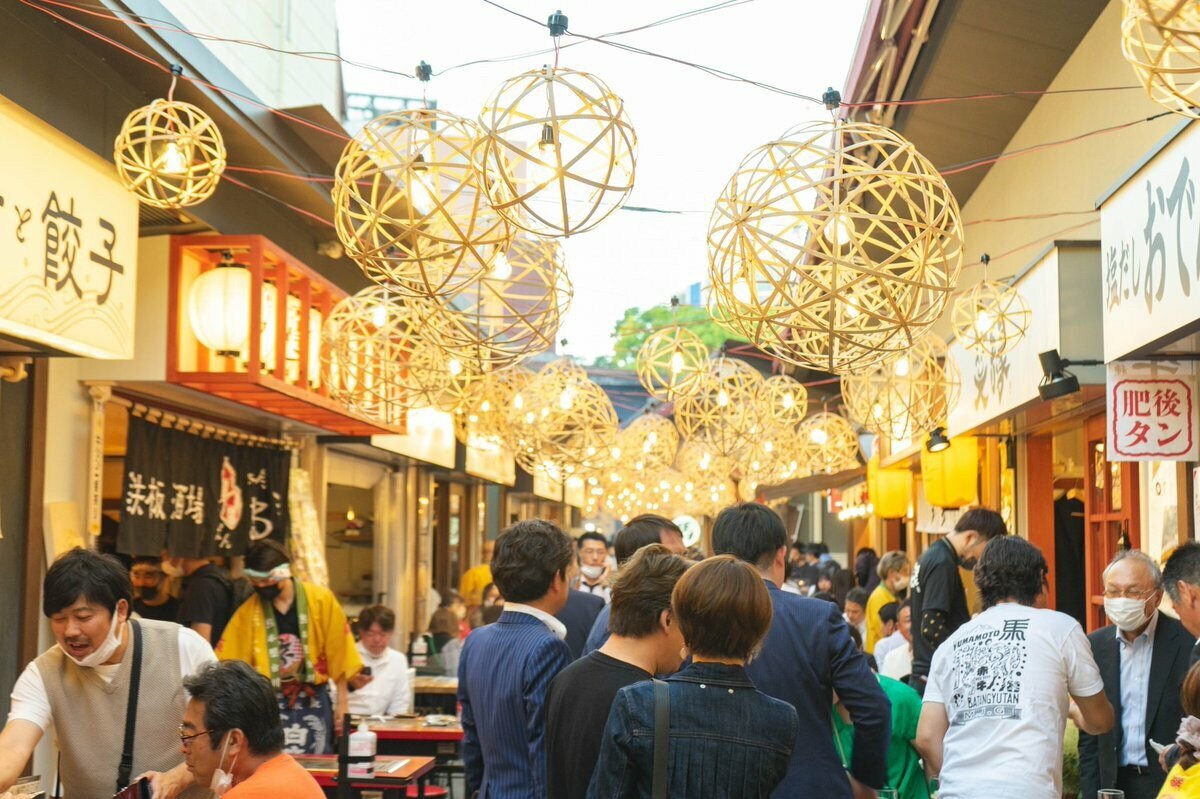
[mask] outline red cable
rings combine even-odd
[[[318,215],[296,206],[263,190],[256,188],[225,174],[223,179],[243,188],[259,194],[280,204],[297,213],[329,227],[335,227],[333,223],[326,219]]]

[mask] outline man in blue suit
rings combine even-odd
[[[567,601],[563,608],[555,617],[564,624],[567,631],[565,640],[571,652],[572,661],[578,658],[582,655],[586,640],[599,614],[606,606],[604,599],[597,595],[572,588]]]
[[[462,707],[463,753],[468,795],[478,794],[479,799],[546,799],[544,742],[545,698],[550,681],[573,660],[564,639],[567,630],[554,616],[566,605],[569,589],[568,573],[574,554],[573,541],[556,526],[545,520],[526,520],[511,526],[498,537],[491,567],[494,581],[506,602],[498,622],[475,630],[467,639],[460,656],[458,699]]]
[[[799,715],[799,732],[787,775],[771,795],[775,797],[821,797],[825,799],[842,799],[873,794],[863,788],[877,789],[885,785],[891,720],[890,704],[871,671],[865,657],[852,642],[846,623],[833,603],[780,591],[786,574],[788,550],[787,534],[780,517],[767,507],[756,503],[744,503],[723,509],[713,526],[712,543],[715,554],[731,554],[759,568],[769,588],[774,608],[772,625],[760,653],[745,669],[758,690],[794,705]],[[849,777],[841,766],[832,735],[831,710],[834,693],[849,712],[854,729],[853,755]]]

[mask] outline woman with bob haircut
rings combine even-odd
[[[683,574],[672,593],[672,606],[692,662],[666,680],[669,714],[666,779],[669,797],[703,796],[709,799],[767,797],[786,773],[797,733],[797,715],[793,706],[760,693],[746,675],[744,666],[757,652],[772,623],[772,604],[763,579],[753,567],[727,554],[702,561]],[[657,681],[629,685],[618,692],[607,722],[599,758],[588,792],[589,799],[652,797],[657,697]]]

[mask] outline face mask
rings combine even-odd
[[[968,558],[961,558],[960,563],[961,567],[969,571],[973,571],[978,563],[978,558],[974,557],[970,557]]]
[[[280,596],[282,590],[279,584],[269,584],[269,585],[257,587],[255,589],[256,593],[261,597],[269,601],[273,601]]]
[[[603,573],[605,569],[601,566],[582,566],[580,570],[584,577],[590,580],[597,580]]]
[[[219,767],[214,771],[209,788],[218,796],[222,796],[232,788],[233,782],[233,775],[231,771],[227,772],[223,770],[224,758],[227,752],[229,741],[229,737],[227,732],[219,763]],[[236,763],[236,754],[231,767],[231,770]]]
[[[1122,631],[1134,631],[1144,625],[1150,618],[1145,611],[1146,601],[1127,598],[1105,598],[1104,603],[1105,612],[1110,620]]]
[[[73,656],[64,648],[63,652],[78,666],[88,668],[94,668],[106,662],[120,646],[121,640],[118,630],[119,624],[119,615],[116,608],[114,608],[112,624],[105,640],[96,650],[82,659],[78,659]]]
[[[162,571],[168,576],[177,578],[186,576],[183,569],[168,561],[163,561],[161,565]]]
[[[142,600],[153,600],[158,596],[159,590],[159,586],[144,586],[138,589],[138,591]]]
[[[904,593],[909,587],[909,578],[901,578],[894,581],[892,585],[892,589],[894,593],[899,594]]]

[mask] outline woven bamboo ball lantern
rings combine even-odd
[[[860,370],[910,346],[939,318],[957,281],[962,261],[962,228],[957,202],[939,173],[908,141],[894,131],[868,123],[829,121],[806,124],[755,150],[743,161],[715,205],[709,224],[710,280],[716,319],[788,363],[838,374]]]
[[[525,471],[541,471],[564,477],[576,474],[587,474],[606,463],[616,439],[618,423],[616,413],[609,398],[597,384],[590,380],[583,369],[564,362],[557,362],[544,367],[521,394],[522,400],[518,409],[515,399],[508,415],[514,441],[514,456]]]
[[[383,287],[371,286],[342,300],[332,308],[322,330],[322,376],[329,388],[330,397],[358,412],[392,424],[402,420],[406,411],[411,408],[439,405],[453,377],[444,355],[421,337],[421,311],[413,307],[421,301],[403,301]]]
[[[1172,112],[1195,118],[1200,117],[1200,70],[1200,6],[1190,0],[1125,0],[1122,27],[1122,52],[1152,99]]]
[[[514,232],[507,222],[491,208],[470,155],[479,130],[473,122],[439,110],[423,108],[385,113],[368,122],[345,147],[336,169],[332,195],[336,231],[348,254],[371,280],[395,286],[397,292],[410,296],[439,297],[475,280],[487,271],[497,253],[507,250]]]
[[[545,67],[510,78],[495,91],[480,113],[479,124],[483,132],[476,153],[476,162],[494,208],[514,225],[539,236],[570,236],[593,228],[623,203],[633,187],[636,158],[636,136],[622,101],[602,80],[590,74],[565,68]]]
[[[637,472],[649,472],[669,467],[674,462],[679,446],[679,436],[674,424],[670,419],[656,414],[645,414],[635,419],[619,432],[612,451],[613,459],[627,469]]]
[[[1011,351],[1025,335],[1031,322],[1032,312],[1016,288],[999,281],[983,280],[955,299],[952,311],[952,323],[956,338],[968,351],[979,355],[999,357]]]
[[[764,397],[767,404],[767,412],[772,422],[783,427],[793,428],[805,418],[808,408],[808,390],[802,383],[787,375],[774,375],[767,379]]]
[[[455,431],[456,438],[465,445],[486,452],[494,452],[509,446],[511,433],[507,421],[507,415],[515,397],[533,379],[533,373],[519,367],[514,369],[486,374],[469,384],[459,405],[454,411]]]
[[[710,444],[698,440],[690,440],[684,442],[678,451],[674,465],[677,470],[689,476],[698,483],[708,483],[727,478],[732,474],[736,466],[736,462],[717,453]]]
[[[696,507],[703,515],[714,517],[722,510],[734,502],[737,495],[734,483],[730,478],[726,477],[714,481],[698,484]]]
[[[957,400],[961,387],[961,378],[943,340],[935,334],[928,334],[907,351],[860,374],[842,377],[843,394],[850,417],[867,429],[896,441],[906,441],[945,422],[950,408]]]
[[[438,332],[432,339],[450,356],[474,363],[483,371],[506,369],[533,355],[551,350],[560,324],[571,302],[573,290],[564,262],[561,245],[556,241],[522,235],[515,238],[506,252],[497,254],[490,268],[483,276],[445,297],[442,302],[430,305],[434,310],[428,321]]]
[[[821,412],[811,416],[803,422],[797,430],[797,459],[804,474],[826,473],[830,474],[859,467],[860,446],[854,429],[846,418],[836,413]]]
[[[641,384],[651,396],[670,403],[695,392],[698,388],[709,361],[709,351],[699,336],[682,326],[673,326],[656,331],[646,338],[636,356],[636,371]]]
[[[760,374],[743,361],[721,357],[711,361],[698,390],[692,395],[679,399],[674,408],[676,424],[684,439],[700,441],[709,445],[716,454],[736,460],[743,454],[762,424],[761,399],[765,381]]]
[[[777,426],[766,431],[755,440],[743,458],[740,467],[742,479],[761,484],[775,485],[798,476],[802,467],[800,460],[801,449],[796,428]]]
[[[158,99],[148,105],[134,110],[125,119],[114,144],[114,160],[120,181],[144,203],[161,208],[172,209],[196,205],[213,194],[227,165],[227,154],[221,133],[210,116],[195,105],[179,101]]]

